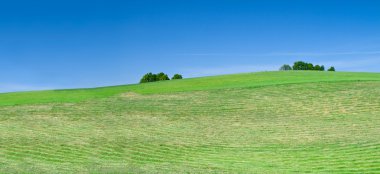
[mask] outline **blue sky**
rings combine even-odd
[[[90,87],[137,83],[141,76],[148,72],[165,72],[169,74],[180,73],[187,77],[192,77],[245,72],[277,70],[281,64],[289,64],[300,59],[327,66],[334,65],[338,71],[359,71],[380,72],[380,1],[321,0],[317,1],[301,0],[265,0],[259,1],[249,0],[180,0],[173,1],[157,0],[133,0],[119,1],[105,0],[79,1],[81,0],[33,1],[14,0],[0,3],[0,92],[51,89]]]

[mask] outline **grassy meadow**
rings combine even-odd
[[[318,72],[288,71],[290,72],[264,72],[197,78],[133,85],[86,89],[43,91],[0,94],[0,173],[380,173],[380,73]]]

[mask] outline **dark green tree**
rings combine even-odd
[[[179,79],[183,79],[182,75],[178,74],[175,74],[172,78],[172,80]]]
[[[321,65],[315,65],[315,66],[311,63],[300,61],[296,61],[293,66],[293,70],[309,70],[324,71],[325,69],[324,65],[320,66]]]
[[[293,66],[293,70],[313,70],[313,64],[301,61],[296,61],[298,62],[295,62]]]
[[[306,69],[305,64],[305,62],[301,61],[296,61],[298,62],[294,62],[293,69],[294,70],[305,70]]]
[[[140,81],[140,83],[144,83],[157,81],[157,75],[150,72],[150,73],[145,74]]]
[[[159,81],[170,80],[167,74],[166,74],[162,72],[161,72],[157,74],[157,81]]]
[[[333,66],[329,68],[328,71],[335,71],[335,68]]]
[[[286,64],[282,65],[284,66],[281,66],[279,70],[281,71],[285,71],[292,70],[292,67],[290,65]]]
[[[307,63],[307,69],[305,70],[314,70],[314,67],[312,63]]]

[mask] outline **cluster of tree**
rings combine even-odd
[[[296,70],[308,70],[321,71],[325,71],[325,69],[324,65],[314,65],[311,63],[300,61],[296,61],[298,62],[294,62],[293,67],[287,64],[285,64],[282,66],[280,68],[281,71]],[[335,69],[333,66],[329,68],[328,71],[335,71]]]
[[[294,62],[293,69],[294,70],[309,70],[324,71],[325,69],[324,65],[320,66],[321,65],[315,65],[315,66],[311,63],[300,61],[296,61],[298,62]]]
[[[140,81],[140,83],[154,82],[159,81],[170,80],[168,75],[162,72],[158,73],[159,74],[154,74],[150,72],[150,73],[145,74]],[[182,75],[178,74],[176,74],[170,79],[174,80],[177,79],[181,79],[183,78]]]

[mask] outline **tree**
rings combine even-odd
[[[286,64],[282,65],[284,66],[281,66],[279,70],[281,71],[285,71],[292,70],[292,67],[290,65]]]
[[[182,75],[178,74],[175,74],[172,78],[172,80],[179,79],[183,79]]]
[[[311,63],[300,61],[296,61],[293,66],[293,70],[309,70],[324,71],[325,69],[324,65],[315,65],[315,66]]]
[[[298,62],[294,62],[293,69],[294,70],[306,70],[306,63],[302,61],[296,61]]]
[[[166,80],[170,80],[167,74],[163,73],[163,72],[156,74],[154,74],[150,72],[150,73],[145,74],[140,81],[140,83],[143,83],[152,82]]]
[[[161,72],[157,74],[157,79],[155,80],[159,81],[170,80],[167,74],[166,74],[162,72]]]
[[[157,80],[157,75],[150,72],[150,73],[145,74],[140,81],[140,83],[142,83],[153,82]]]
[[[314,68],[313,64],[311,63],[309,63],[301,61],[296,61],[298,62],[295,62],[293,66],[293,70],[313,70]]]
[[[306,70],[314,70],[314,67],[312,63],[307,63],[307,67]]]
[[[335,68],[333,66],[329,68],[328,71],[335,71]]]
[[[150,76],[150,81],[148,82],[153,82],[157,81],[157,75],[156,74],[152,74],[151,78]]]
[[[314,70],[319,71],[321,70],[321,66],[319,65],[315,65],[314,68]]]

